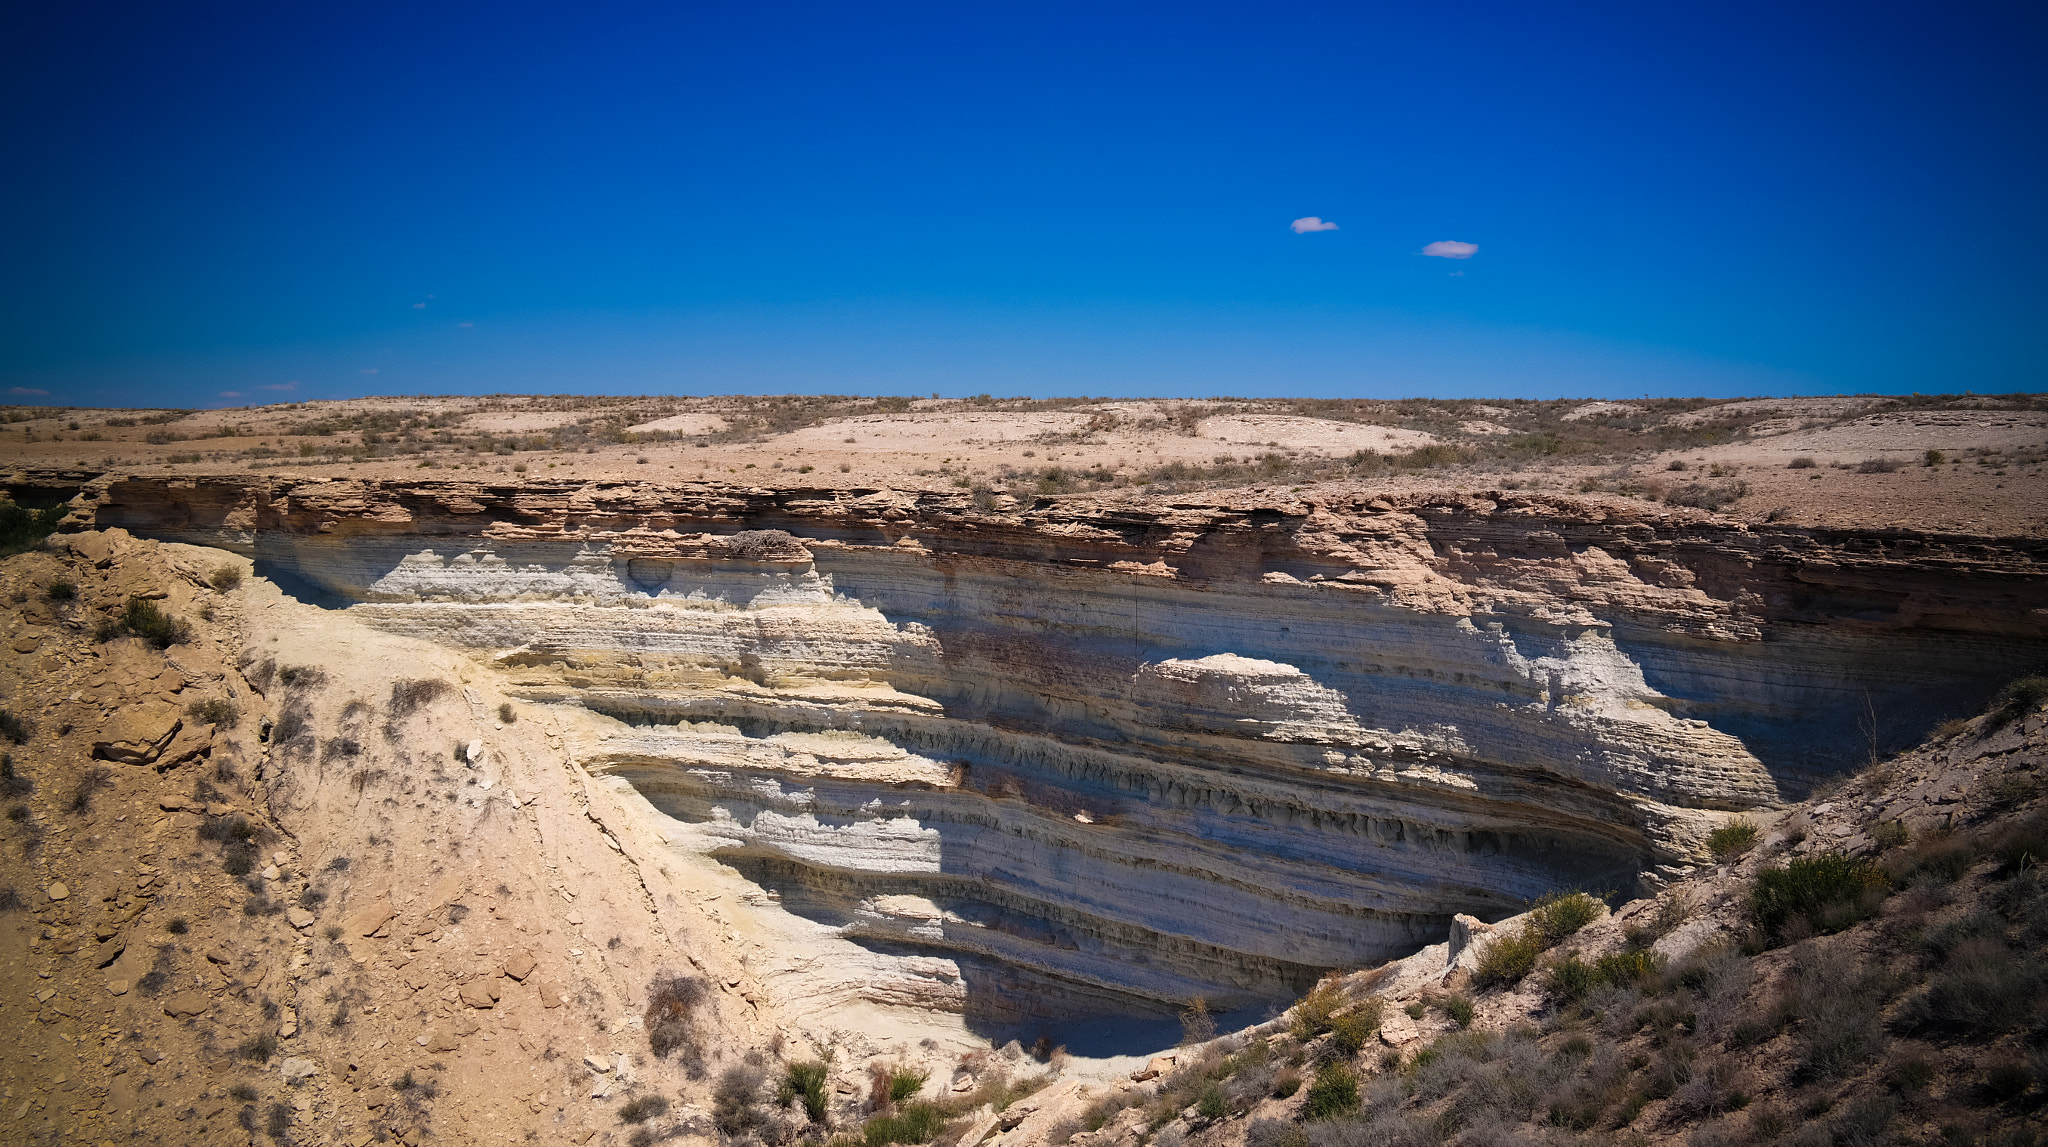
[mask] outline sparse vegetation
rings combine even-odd
[[[119,617],[102,619],[95,628],[95,639],[104,642],[124,635],[137,637],[160,649],[189,642],[193,637],[190,623],[166,613],[153,599],[131,595]]]
[[[1875,864],[1835,852],[1796,858],[1783,867],[1764,869],[1758,873],[1750,898],[1750,915],[1766,938],[1774,944],[1816,933],[1837,932],[1858,922],[1874,911],[1889,880]]]
[[[233,702],[223,698],[211,698],[194,702],[187,706],[186,713],[198,723],[211,725],[224,729],[232,729],[238,726],[240,714],[238,708]]]
[[[641,1124],[665,1114],[670,1109],[670,1102],[665,1098],[652,1093],[635,1097],[622,1104],[618,1112],[618,1117],[621,1122],[629,1124]]]
[[[1730,862],[1753,848],[1759,837],[1759,831],[1755,823],[1745,818],[1738,818],[1713,830],[1706,838],[1707,848],[1716,859],[1724,863]]]
[[[658,1059],[678,1056],[694,1079],[701,1077],[703,1050],[693,1014],[708,992],[704,981],[691,976],[669,975],[656,979],[650,987],[650,999],[642,1019],[652,1052]]]
[[[243,579],[243,574],[239,567],[232,565],[221,565],[212,571],[208,579],[209,584],[216,590],[224,593],[230,592],[239,587]]]

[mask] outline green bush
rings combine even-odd
[[[1212,1084],[1202,1092],[1197,1104],[1198,1114],[1204,1118],[1213,1120],[1221,1118],[1227,1111],[1225,1098],[1220,1087]]]
[[[1756,825],[1745,818],[1739,818],[1712,831],[1706,838],[1707,847],[1719,862],[1728,863],[1750,850],[1756,843],[1759,837],[1759,831]]]
[[[1645,949],[1610,954],[1600,957],[1595,963],[1601,981],[1619,986],[1628,986],[1638,984],[1652,977],[1661,971],[1665,962],[1662,956]]]
[[[78,594],[76,584],[66,579],[54,579],[45,587],[45,597],[52,602],[68,602],[74,600]]]
[[[1444,1000],[1443,1005],[1445,1011],[1461,1029],[1469,1028],[1474,1016],[1474,1005],[1469,998],[1461,994],[1455,994]]]
[[[943,1129],[949,1118],[940,1107],[928,1103],[912,1103],[904,1106],[897,1114],[873,1118],[862,1128],[861,1137],[865,1147],[885,1147],[890,1144],[920,1144],[930,1142]]]
[[[138,637],[158,648],[189,642],[193,637],[189,623],[164,612],[155,601],[138,596],[129,597],[120,618],[103,620],[95,629],[95,640],[104,641],[126,634]]]
[[[780,1095],[783,1103],[800,1097],[808,1116],[813,1123],[823,1123],[827,1109],[825,1086],[828,1070],[824,1062],[790,1063]],[[922,1140],[885,1140],[882,1142],[922,1142]]]
[[[1331,1022],[1332,1044],[1347,1058],[1356,1055],[1372,1038],[1379,1029],[1383,1020],[1384,1003],[1379,997],[1375,997],[1333,1018]]]
[[[213,725],[223,729],[233,729],[239,724],[239,711],[232,701],[221,698],[214,698],[201,701],[195,701],[187,707],[186,714],[199,723]]]
[[[1530,924],[1542,937],[1546,949],[1558,943],[1600,917],[1604,909],[1598,900],[1583,892],[1551,893],[1537,900],[1530,914]]]
[[[1303,1110],[1304,1119],[1321,1120],[1349,1114],[1359,1107],[1358,1077],[1347,1063],[1333,1061],[1324,1064],[1318,1069],[1314,1082],[1310,1085]]]
[[[1599,984],[1601,978],[1595,966],[1586,963],[1574,952],[1551,964],[1544,986],[1551,995],[1564,1002],[1575,1003],[1581,1000]]]
[[[900,1068],[891,1071],[888,1078],[888,1095],[891,1103],[899,1103],[917,1094],[923,1087],[929,1076],[929,1072],[920,1072]]]
[[[1344,1001],[1342,995],[1333,985],[1321,984],[1295,1005],[1294,1012],[1293,1034],[1297,1040],[1305,1043],[1331,1030],[1335,1014]]]
[[[1783,868],[1768,868],[1758,873],[1750,895],[1750,913],[1755,923],[1773,943],[1782,943],[1801,923],[1813,932],[1838,932],[1862,920],[1873,911],[1887,881],[1883,872],[1870,862],[1833,852],[1795,859]]]
[[[37,510],[23,508],[10,499],[0,499],[0,557],[22,553],[35,547],[55,529],[67,512],[64,506],[59,505]]]
[[[1474,983],[1482,988],[1516,984],[1533,969],[1538,958],[1547,947],[1539,931],[1532,927],[1526,927],[1512,934],[1496,936],[1481,953],[1474,974]]]

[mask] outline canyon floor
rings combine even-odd
[[[1591,403],[1355,403],[511,398],[322,402],[209,412],[14,409],[0,443],[25,549],[0,564],[8,822],[0,831],[0,1008],[17,1038],[0,1056],[5,1142],[784,1142],[854,1134],[881,1143],[1225,1147],[1585,1138],[1712,1142],[2032,1142],[2045,1090],[2031,832],[2040,809],[2041,698],[2010,686],[2048,663],[2048,402],[2034,396]],[[1765,920],[1752,905],[1760,871],[1840,861],[1859,891]],[[1596,894],[1598,910],[1513,977],[1482,961],[1532,930],[1573,889]],[[1860,1027],[1836,1032],[1823,980],[1865,985]],[[1995,1019],[1948,1018],[1989,974],[2008,1004]]]

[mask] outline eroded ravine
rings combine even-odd
[[[575,761],[638,792],[677,848],[715,855],[766,889],[756,907],[827,943],[820,958],[782,971],[791,992],[959,1011],[988,1032],[1101,1014],[1164,1017],[1197,994],[1230,1009],[1282,1002],[1327,968],[1364,966],[1439,939],[1452,912],[1498,918],[1552,887],[1632,888],[1692,859],[1698,838],[1728,811],[1776,803],[1867,753],[1861,714],[1879,740],[1911,738],[2048,651],[2040,545],[1929,537],[1767,535],[1702,515],[1622,515],[1612,507],[1509,495],[1132,508],[1081,503],[978,512],[967,497],[651,487],[129,480],[96,491],[90,524],[232,549],[372,626],[492,660],[517,695],[552,706]]]

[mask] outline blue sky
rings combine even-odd
[[[2048,18],[2039,4],[1117,4],[490,6],[13,4],[1,18],[0,400],[199,405],[377,393],[522,391],[1551,396],[2047,389]],[[1423,254],[1445,241],[1477,246],[1466,259]]]

